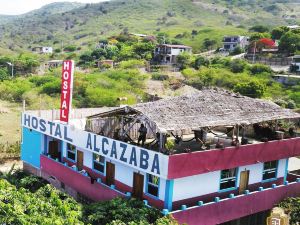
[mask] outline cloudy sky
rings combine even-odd
[[[37,9],[43,6],[44,5],[55,2],[64,2],[68,1],[69,2],[73,2],[92,3],[103,1],[104,0],[0,0],[0,6],[1,4],[0,10],[0,14],[11,15],[15,15],[25,13],[35,9]]]

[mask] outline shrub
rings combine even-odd
[[[252,27],[249,29],[249,31],[261,33],[269,32],[269,28],[265,26],[261,25],[256,25]]]
[[[283,208],[290,216],[290,223],[296,225],[300,220],[300,198],[287,198],[279,204],[279,207]]]
[[[70,52],[74,52],[77,48],[77,47],[73,45],[69,45],[69,46],[64,47],[64,51]]]
[[[232,55],[238,55],[244,52],[242,48],[238,46],[234,48],[234,50],[229,54]]]
[[[263,96],[265,92],[266,87],[258,81],[250,81],[246,82],[238,83],[239,84],[235,85],[234,90],[236,92],[238,92],[243,95],[254,98],[259,98]]]
[[[57,79],[58,80],[54,80],[50,82],[49,82],[42,86],[41,92],[49,95],[57,94],[61,92],[61,81]]]
[[[58,48],[53,51],[56,53],[60,53],[61,51],[62,50]]]
[[[59,78],[51,76],[32,76],[34,77],[30,77],[29,80],[29,81],[33,83],[37,86],[41,86],[49,82],[51,82],[59,79]]]
[[[209,66],[210,62],[209,60],[201,56],[198,56],[195,60],[193,67],[196,69],[200,69],[200,67],[205,66]]]
[[[124,69],[131,69],[143,67],[145,66],[145,62],[143,60],[131,59],[133,60],[124,61],[120,62],[119,67],[119,68]]]
[[[249,68],[249,69],[251,73],[252,74],[254,75],[262,73],[267,73],[271,74],[272,73],[272,69],[269,66],[261,64],[254,64],[254,65]]]
[[[246,67],[247,64],[246,63],[244,60],[237,59],[232,61],[231,60],[230,66],[230,70],[234,73],[242,73]]]
[[[161,217],[159,210],[153,208],[149,208],[144,205],[142,201],[132,199],[128,200],[117,198],[110,201],[96,203],[84,206],[84,220],[86,224],[98,225],[99,224],[108,224],[112,221],[117,220],[121,221],[126,224],[133,222],[139,224],[150,224],[154,223],[157,219]],[[116,224],[115,222],[111,224]]]
[[[155,74],[152,74],[152,78],[151,76],[152,80],[157,80],[162,81],[167,80],[170,78],[168,77],[170,76],[157,73],[153,73]]]
[[[186,69],[191,63],[191,55],[189,53],[185,52],[181,53],[181,54],[177,56],[177,63],[182,71],[183,68],[184,69]]]
[[[296,107],[296,103],[292,100],[288,100],[286,107],[289,109],[295,109]]]
[[[5,80],[1,83],[0,84],[0,98],[4,100],[15,102],[21,102],[23,98],[22,97],[23,94],[28,91],[32,88],[32,84],[28,81],[22,78],[17,78],[19,79],[11,80],[13,81]]]
[[[1,68],[0,69],[0,81],[6,80],[9,79],[9,75],[7,69]]]

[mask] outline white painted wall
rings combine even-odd
[[[192,176],[187,177],[183,178],[175,179],[174,182],[173,197],[173,201],[176,201],[204,195],[212,193],[217,192],[219,191],[220,171],[214,171],[216,172],[211,172],[209,173]]]
[[[117,162],[113,161],[110,161],[115,164],[115,179],[120,182],[130,187],[134,186],[133,185],[133,180],[134,172],[139,172],[138,170],[131,168]],[[161,200],[164,200],[165,194],[166,180],[162,178],[160,178],[159,189],[159,194],[158,198]],[[144,177],[144,193],[146,193],[146,180],[147,178],[146,173],[140,171],[140,175],[141,173]]]
[[[185,52],[183,50],[179,49],[172,49],[171,51],[171,55],[178,55],[182,52]]]
[[[181,200],[195,197],[209,194],[219,192],[220,180],[220,171],[217,171],[208,173],[176,179],[174,180],[173,201],[177,201]],[[256,164],[239,167],[238,171],[237,184],[239,184],[240,176],[240,172],[246,170],[250,170],[249,179],[249,184],[253,184],[257,183],[262,182],[263,163],[258,163]],[[278,163],[277,178],[282,178],[285,174],[286,163],[286,159],[281,159]]]
[[[120,182],[130,187],[134,186],[133,185],[133,176],[134,172],[138,172],[138,170],[129,167],[112,160],[106,159],[107,161],[111,161],[115,166],[115,179]],[[79,148],[75,148],[78,150],[83,152],[84,154],[84,166],[88,167],[92,169],[93,167],[93,153],[89,151]],[[161,200],[164,200],[165,194],[166,180],[161,178],[160,177],[159,194],[158,198]],[[144,175],[144,194],[146,191],[146,182],[147,176],[146,178],[146,173],[140,171],[140,174]],[[66,153],[66,147],[65,149],[64,153],[65,151]]]
[[[53,48],[51,47],[42,47],[42,52],[45,53],[51,53],[49,54],[53,53]]]

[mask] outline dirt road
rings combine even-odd
[[[0,162],[0,171],[6,173],[4,172],[8,172],[11,169],[14,164],[15,164],[14,169],[21,169],[23,168],[22,161],[18,160],[14,160],[12,161],[7,161],[3,163],[4,162]]]

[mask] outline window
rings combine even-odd
[[[237,170],[235,167],[234,169],[230,169],[222,170],[221,173],[220,190],[223,190],[236,188],[236,180]]]
[[[75,146],[68,143],[67,146],[67,158],[74,161],[76,160],[76,148]]]
[[[153,196],[158,197],[159,189],[159,177],[152,175],[148,174],[147,177],[147,193]]]
[[[275,179],[277,175],[277,169],[278,161],[269,161],[271,162],[266,162],[264,163],[263,174],[263,180],[266,180]]]
[[[105,157],[102,156],[97,154],[93,154],[93,166],[94,170],[95,170],[101,173],[104,173],[105,169]]]

